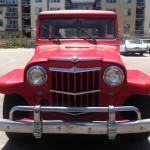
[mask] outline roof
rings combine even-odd
[[[51,15],[49,16],[54,15],[76,15],[74,16],[83,15],[91,15],[89,16],[93,15],[97,15],[100,16],[100,15],[104,16],[102,15],[107,16],[116,16],[116,13],[111,11],[107,11],[97,10],[60,10],[58,11],[44,11],[39,13],[39,16],[44,15]]]

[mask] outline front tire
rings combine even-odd
[[[6,95],[4,96],[3,109],[3,118],[5,119],[9,119],[9,113],[10,111],[13,107],[18,105],[27,106],[27,102],[24,99],[24,98],[19,95],[13,94],[9,94],[11,95]],[[11,140],[14,141],[22,141],[27,139],[31,139],[32,135],[30,134],[16,133],[6,132],[7,137]],[[14,120],[18,120],[24,118],[28,116],[28,112],[26,112],[16,111],[13,116]]]
[[[140,56],[143,56],[143,52],[140,52]]]
[[[150,108],[149,110],[150,104],[150,96],[148,95],[134,95],[130,97],[129,97],[125,103],[124,105],[127,106],[134,106],[138,108],[140,110],[141,114],[141,119],[146,119],[150,118]],[[149,137],[150,133],[150,132],[146,132],[142,133],[138,133],[125,135],[125,138],[128,140],[141,141],[145,140]],[[137,118],[137,116],[135,112],[122,112],[122,115],[126,118],[130,120],[136,120]]]

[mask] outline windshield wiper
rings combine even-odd
[[[58,39],[56,40],[60,42],[59,38],[53,33],[49,30],[43,25],[42,26],[47,32],[48,30],[48,34],[49,33],[56,39]]]
[[[77,30],[84,32],[87,36],[95,42],[97,42],[94,37],[93,37],[86,32],[85,30],[80,27],[77,27]]]

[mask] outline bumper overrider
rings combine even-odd
[[[45,133],[64,134],[91,134],[104,135],[104,134],[108,135],[109,140],[110,139],[115,139],[116,135],[119,134],[137,133],[148,132],[150,131],[150,119],[141,119],[141,115],[139,110],[135,107],[131,106],[126,106],[116,107],[112,106],[106,107],[74,107],[76,108],[68,107],[54,107],[32,106],[16,106],[11,109],[9,119],[1,119],[0,122],[0,131],[10,132],[21,133],[33,133],[34,137],[37,138],[41,138],[41,135]],[[70,122],[58,121],[56,120],[52,121],[42,120],[41,115],[40,117],[41,112],[58,112],[65,113],[80,112],[84,113],[97,112],[99,113],[104,112],[108,113],[108,121],[102,121],[80,122]],[[135,121],[116,121],[116,112],[120,112],[123,111],[132,111],[136,112],[137,116],[137,120]],[[13,113],[16,111],[32,111],[34,115],[34,120],[32,121],[27,121],[13,120]]]

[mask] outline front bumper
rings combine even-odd
[[[81,107],[82,108],[76,107],[77,108],[59,107],[50,107],[30,106],[17,106],[12,108],[10,112],[10,119],[1,119],[0,122],[0,131],[10,132],[21,133],[33,133],[34,137],[37,138],[41,138],[41,135],[45,133],[66,134],[96,134],[100,135],[107,134],[109,139],[115,139],[116,135],[119,134],[137,133],[148,132],[150,131],[150,119],[141,119],[141,115],[139,111],[136,107],[130,106],[126,106],[116,107],[112,106],[106,107],[89,107],[85,108]],[[102,121],[80,122],[66,122],[54,120],[55,121],[50,121],[44,120],[43,122],[40,116],[40,115],[42,111],[47,112],[59,112],[63,113],[76,112],[81,112],[85,113],[94,112],[108,112],[108,121]],[[135,111],[137,115],[137,120],[135,121],[116,121],[115,113],[119,111]],[[21,111],[33,111],[34,113],[34,120],[32,121],[23,121],[13,120],[13,113],[18,110]]]

